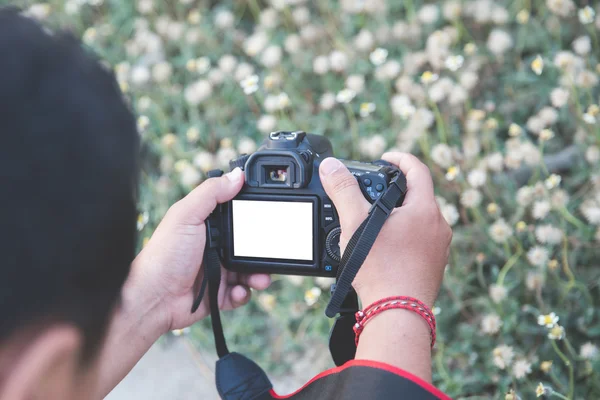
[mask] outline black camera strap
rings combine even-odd
[[[335,322],[330,335],[330,351],[335,364],[339,366],[354,358],[356,350],[353,327],[356,322],[355,314],[359,309],[357,293],[352,288],[352,282],[369,253],[379,234],[385,222],[395,207],[402,204],[406,191],[406,177],[399,171],[392,179],[387,189],[383,194],[372,206],[367,217],[357,229],[349,241],[345,249],[338,269],[336,284],[332,286],[332,296],[325,312],[330,319],[339,313],[340,315]]]
[[[218,296],[221,279],[221,268],[218,250],[219,236],[214,214],[212,214],[205,222],[206,228],[206,242],[203,260],[204,274],[200,287],[200,291],[192,306],[191,313],[196,312],[204,297],[207,287],[212,328],[216,347],[219,358],[216,364],[215,377],[218,392],[223,400],[253,400],[272,399],[269,393],[273,386],[265,373],[255,362],[240,354],[228,350],[220,316]]]

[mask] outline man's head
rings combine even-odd
[[[68,398],[67,393],[80,397],[87,374],[83,372],[92,368],[134,255],[135,237],[138,137],[134,118],[121,95],[112,73],[107,70],[69,35],[47,33],[35,22],[19,15],[15,10],[0,9],[0,399]]]

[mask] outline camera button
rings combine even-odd
[[[376,186],[376,190],[379,192],[383,191],[384,187],[384,185],[380,183],[381,184],[377,184]]]
[[[331,211],[325,211],[323,215],[324,219],[324,225],[326,226],[334,222],[334,216],[333,211],[329,210]]]
[[[330,200],[328,199],[323,201],[323,208],[325,212],[328,212],[333,210],[332,204]]]
[[[372,182],[371,179],[367,178],[363,180],[363,182],[367,187],[371,186]]]

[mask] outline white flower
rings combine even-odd
[[[580,210],[581,212],[589,223],[595,225],[600,225],[600,205],[592,199],[588,199],[581,204]]]
[[[550,313],[545,315],[539,315],[537,321],[539,326],[544,326],[549,329],[554,327],[558,322],[559,321],[559,317],[553,312]]]
[[[280,64],[282,55],[282,51],[281,47],[275,45],[271,45],[265,49],[261,57],[261,61],[265,67],[269,68],[273,68]]]
[[[151,74],[149,68],[143,65],[139,65],[141,66],[136,66],[132,68],[131,75],[131,82],[135,85],[142,85],[148,82],[150,78]]]
[[[362,29],[354,39],[354,44],[359,51],[367,51],[371,49],[375,43],[375,39],[373,35],[370,31],[366,29]]]
[[[461,204],[465,207],[470,208],[478,207],[481,203],[482,197],[481,193],[476,189],[466,189],[461,195],[460,200]]]
[[[153,66],[152,71],[152,76],[155,81],[160,83],[165,82],[171,77],[172,71],[172,67],[170,63],[162,61],[158,63]]]
[[[575,6],[572,0],[546,0],[546,4],[550,10],[552,12],[557,15],[562,17],[566,17],[570,15],[573,10],[574,12]]]
[[[535,231],[535,235],[538,241],[543,244],[547,244],[554,245],[558,244],[562,241],[563,235],[562,230],[551,225],[547,224],[548,225],[542,225],[537,227]]]
[[[291,34],[286,37],[284,44],[284,47],[287,52],[291,54],[295,54],[299,51],[300,51],[302,44],[299,35],[295,34]]]
[[[180,172],[180,181],[183,186],[191,187],[195,186],[200,182],[201,176],[199,172],[190,164],[186,164],[185,168]]]
[[[454,56],[449,56],[445,61],[445,65],[449,70],[454,72],[461,68],[464,62],[464,57],[461,55],[452,55]]]
[[[279,110],[281,110],[287,108],[291,103],[289,96],[284,92],[282,92],[276,96],[277,108]]]
[[[365,83],[365,79],[363,75],[357,74],[353,74],[355,75],[350,75],[346,80],[346,87],[356,93],[360,93],[363,91]]]
[[[517,379],[521,379],[523,378],[532,372],[531,367],[531,363],[523,359],[519,360],[517,360],[513,365],[512,370],[513,376]]]
[[[391,98],[390,105],[391,109],[394,114],[398,115],[404,119],[406,119],[413,115],[416,111],[415,107],[411,103],[409,97],[405,95],[396,95]]]
[[[504,160],[502,154],[499,152],[495,152],[486,157],[487,168],[495,172],[500,172],[503,170],[504,164]]]
[[[522,207],[526,207],[532,203],[534,197],[534,193],[533,188],[532,188],[528,186],[524,186],[517,191],[517,203]]]
[[[253,57],[259,54],[265,48],[269,41],[267,33],[263,31],[257,31],[245,40],[243,46],[245,51],[248,56]]]
[[[544,219],[550,211],[551,207],[550,203],[548,201],[542,200],[544,201],[536,201],[533,206],[532,215],[535,219]]]
[[[589,24],[593,22],[594,21],[595,13],[594,9],[590,6],[589,5],[579,10],[578,11],[578,15],[579,21],[583,24]]]
[[[368,117],[372,113],[376,110],[376,105],[373,103],[362,103],[360,106],[360,116],[364,118]]]
[[[481,322],[481,331],[485,334],[492,335],[498,333],[503,323],[500,317],[496,314],[486,314],[483,318]]]
[[[226,74],[230,74],[233,72],[237,65],[237,60],[234,56],[230,54],[226,54],[221,57],[218,62],[218,65],[221,70],[222,71]]]
[[[597,146],[591,146],[586,149],[585,158],[587,162],[591,164],[595,164],[599,162],[600,160],[600,148]]]
[[[272,29],[276,27],[278,23],[278,13],[276,9],[270,8],[266,8],[260,12],[259,19],[259,25],[267,29]]]
[[[238,142],[237,147],[237,152],[240,154],[249,154],[253,153],[256,149],[256,145],[255,141],[250,138],[246,137],[242,137]]]
[[[527,253],[527,258],[529,262],[533,265],[538,267],[542,267],[547,264],[549,256],[548,250],[540,246],[533,246]]]
[[[481,187],[485,184],[487,177],[487,175],[485,171],[480,169],[476,169],[471,171],[468,175],[467,180],[470,185],[475,188]]]
[[[442,168],[446,168],[450,167],[453,163],[453,158],[452,151],[448,145],[441,143],[437,143],[433,148],[431,152],[431,156],[433,161]]]
[[[153,1],[151,0],[139,0],[137,3],[137,11],[142,14],[148,14],[152,12],[154,7]]]
[[[195,69],[197,73],[202,74],[203,74],[209,71],[211,67],[210,59],[208,57],[204,56],[199,58],[195,60]]]
[[[374,50],[374,51],[370,53],[369,58],[372,64],[376,66],[379,66],[383,64],[386,60],[388,55],[388,51],[386,49],[382,48],[378,48]]]
[[[313,72],[318,75],[322,75],[328,72],[329,70],[329,59],[327,56],[321,55],[316,57],[315,57],[313,61]]]
[[[263,115],[258,119],[257,124],[257,128],[260,132],[265,133],[269,133],[274,131],[276,126],[277,120],[273,115],[266,114],[268,115]]]
[[[584,56],[589,54],[591,50],[592,46],[591,44],[591,40],[589,36],[581,36],[579,37],[573,41],[572,45],[575,52],[580,55]]]
[[[536,75],[541,75],[543,71],[544,67],[544,62],[543,58],[539,55],[537,55],[531,63],[531,68]]]
[[[459,216],[458,210],[456,208],[453,204],[446,204],[440,208],[442,214],[447,223],[451,226],[455,225],[458,222]]]
[[[319,287],[313,287],[305,292],[305,294],[304,298],[306,303],[309,307],[313,305],[318,301],[322,291]]]
[[[339,103],[344,103],[346,104],[350,102],[356,95],[356,94],[353,90],[349,89],[346,88],[337,93],[336,97],[336,101]]]
[[[545,280],[544,275],[540,274],[542,273],[532,271],[528,271],[527,273],[526,280],[526,286],[528,290],[532,291],[537,290],[543,287]]]
[[[582,119],[583,117],[584,122],[591,125],[595,124],[597,121],[595,116],[589,113],[584,113]]]
[[[425,4],[418,12],[418,18],[420,22],[427,25],[435,23],[439,18],[439,9],[437,5],[433,4]]]
[[[555,174],[551,174],[544,182],[546,188],[550,190],[555,188],[559,186],[562,179],[560,175]]]
[[[214,155],[206,151],[200,151],[194,158],[193,162],[195,166],[199,168],[202,172],[206,172],[212,170],[215,164]]]
[[[387,145],[385,139],[382,135],[377,134],[367,139],[362,139],[359,144],[359,146],[361,153],[372,159],[378,159],[385,150]]]
[[[336,101],[336,97],[333,93],[327,92],[321,96],[321,98],[319,104],[321,109],[326,110],[324,111],[331,110],[335,105]]]
[[[462,11],[462,5],[460,1],[455,0],[451,0],[445,2],[442,7],[443,7],[443,15],[445,19],[450,21],[454,21],[460,18]]]
[[[492,239],[493,240],[498,243],[503,243],[507,241],[509,237],[511,237],[513,233],[513,229],[510,225],[506,223],[504,219],[499,219],[491,225],[489,229],[489,233]]]
[[[256,92],[258,90],[258,86],[259,78],[257,75],[252,75],[240,81],[240,85],[246,95],[249,95]]]
[[[210,82],[206,80],[199,80],[192,84],[187,87],[184,91],[184,96],[186,101],[189,105],[193,106],[197,105],[201,103],[212,95],[212,86]]]
[[[557,324],[555,326],[551,328],[548,334],[548,338],[554,340],[561,340],[564,338],[565,332],[564,327],[561,326]]]
[[[597,346],[590,342],[587,342],[581,346],[580,349],[580,356],[583,358],[590,360],[595,359],[598,355],[599,351]]]
[[[493,349],[492,353],[493,357],[493,361],[494,365],[500,369],[506,369],[511,364],[514,357],[514,352],[512,346],[502,345]]]
[[[331,69],[336,72],[340,72],[344,71],[347,67],[348,63],[348,58],[346,54],[337,50],[330,53],[329,57],[330,65]]]
[[[489,288],[489,295],[493,302],[497,304],[503,301],[506,297],[508,292],[506,288],[502,286],[496,284],[492,284]]]
[[[551,102],[554,107],[559,108],[560,108],[567,104],[569,97],[569,92],[566,90],[562,88],[556,88],[551,92],[550,96]]]
[[[277,302],[275,296],[271,294],[267,293],[261,293],[258,297],[258,303],[262,306],[265,311],[269,312],[273,310]]]
[[[462,73],[459,79],[460,85],[469,91],[473,89],[477,84],[479,82],[479,78],[477,74],[475,72],[469,71],[465,71],[467,72]]]
[[[226,10],[220,10],[215,16],[215,24],[219,29],[224,30],[229,29],[233,27],[234,20],[234,16],[233,15],[230,11]]]
[[[510,35],[505,31],[498,29],[493,29],[488,38],[487,45],[488,49],[496,56],[500,56],[503,54],[513,46],[513,41]]]
[[[334,278],[322,277],[318,277],[314,279],[317,286],[325,290],[329,290],[331,287],[331,285],[335,283],[335,279]]]
[[[234,77],[236,81],[240,82],[254,74],[254,67],[248,63],[242,62],[237,67],[234,73]]]
[[[374,77],[379,81],[383,81],[390,80],[396,78],[401,71],[402,68],[400,63],[395,60],[389,60],[375,70]]]

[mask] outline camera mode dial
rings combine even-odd
[[[250,156],[247,154],[243,154],[238,157],[234,159],[229,162],[230,169],[232,170],[238,167],[243,170],[245,169],[245,165],[247,161]]]
[[[341,234],[341,229],[342,228],[338,227],[330,231],[326,239],[325,245],[326,251],[330,258],[337,262],[341,261],[341,252],[339,243]]]

